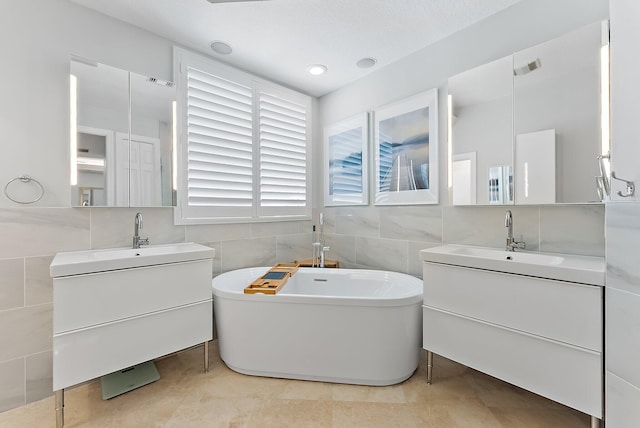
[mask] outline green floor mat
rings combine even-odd
[[[158,380],[160,377],[153,361],[148,361],[101,377],[102,394],[103,400],[107,400]]]

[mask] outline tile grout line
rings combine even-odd
[[[26,356],[23,356],[23,388],[23,405],[27,404],[27,365]]]

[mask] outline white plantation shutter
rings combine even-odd
[[[305,207],[307,203],[307,160],[306,109],[304,105],[289,101],[277,96],[261,92],[260,97],[259,115],[260,143],[260,178],[259,211],[267,214],[282,211],[274,208],[293,207]]]
[[[187,116],[188,124],[188,140],[187,159],[188,177],[187,182],[188,202],[189,206],[228,207],[251,207],[253,199],[252,148],[252,89],[192,68],[188,68],[188,96]]]
[[[181,170],[178,191],[179,206],[176,212],[176,222],[180,224],[295,219],[310,217],[309,167],[310,97],[272,84],[234,69],[176,48],[177,69],[181,75],[178,84],[178,125],[182,148],[179,152]]]

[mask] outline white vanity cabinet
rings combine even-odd
[[[599,285],[549,279],[437,262],[424,250],[421,254],[423,261],[424,287],[423,322],[423,348],[588,414],[597,419],[602,419],[603,361],[603,287]]]
[[[213,249],[196,244],[174,244],[170,246],[152,246],[135,250],[127,249],[57,254],[52,264],[54,312],[53,329],[53,388],[57,391],[79,383],[202,343],[212,340],[212,296],[211,285]]]

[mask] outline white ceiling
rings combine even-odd
[[[207,54],[248,71],[316,96],[320,96],[335,90],[371,72],[408,55],[516,3],[521,0],[280,0],[237,2],[212,4],[205,0],[70,0],[76,3],[140,27],[199,52]],[[225,56],[213,53],[208,46],[216,39],[232,45],[233,53]],[[308,65],[318,63],[325,65],[329,71],[321,76],[312,76],[305,72]],[[363,57],[373,57],[378,61],[375,67],[365,70],[357,68],[356,62]]]

